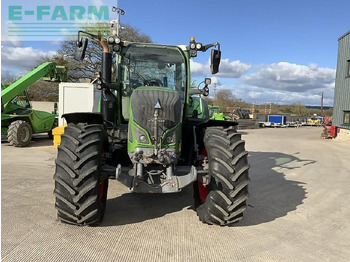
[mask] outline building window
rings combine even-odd
[[[344,111],[344,125],[350,125],[350,111]]]
[[[350,60],[347,60],[346,71],[346,77],[349,78],[350,76]]]

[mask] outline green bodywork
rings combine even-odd
[[[197,96],[192,96],[190,100],[190,102],[187,106],[187,117],[194,117],[196,114],[198,119],[209,119],[209,114],[208,105],[206,101],[206,100],[201,97]]]
[[[208,103],[199,95],[189,95],[189,89],[198,89],[198,87],[191,85],[190,58],[189,50],[185,50],[178,46],[168,46],[153,44],[144,44],[130,43],[120,50],[118,63],[117,86],[121,86],[121,92],[115,92],[118,101],[122,101],[122,106],[117,108],[117,125],[122,124],[122,119],[128,120],[128,137],[127,148],[129,153],[133,153],[137,149],[144,148],[154,148],[155,145],[146,129],[135,122],[132,113],[132,108],[131,95],[134,90],[154,90],[172,92],[178,92],[182,102],[182,112],[180,122],[175,126],[165,131],[161,138],[157,143],[157,148],[168,149],[174,149],[177,154],[181,151],[182,131],[183,121],[190,118],[203,119],[201,120],[209,119]],[[155,83],[145,86],[146,81],[157,80]],[[168,136],[173,136],[172,143],[166,143]],[[142,143],[140,140],[140,136],[146,137]],[[156,87],[158,81],[160,87]]]
[[[14,121],[18,120],[22,120],[27,122],[31,124],[32,129],[33,133],[39,133],[51,131],[56,115],[51,113],[46,112],[32,109],[30,104],[25,93],[21,93],[24,95],[18,95],[12,100],[4,106],[4,110],[1,116],[1,135],[7,135],[8,126]]]
[[[127,146],[129,154],[133,152],[138,148],[155,148],[150,136],[145,128],[137,124],[134,120],[132,112],[132,104],[130,98],[133,90],[154,90],[172,92],[178,92],[182,102],[182,111],[181,118],[192,116],[193,110],[198,107],[198,99],[194,99],[195,102],[191,103],[186,87],[190,85],[190,55],[177,46],[165,46],[153,44],[132,44],[123,49],[119,56],[118,77],[117,85],[122,87],[122,92],[116,92],[117,100],[122,100],[121,112],[117,112],[117,123],[121,124],[122,118],[129,121],[128,132],[128,141]],[[174,149],[176,153],[179,153],[181,148],[181,140],[182,120],[177,125],[167,130],[163,133],[157,146],[163,149]],[[154,85],[144,86],[144,83],[155,78],[160,82],[160,88]],[[166,143],[168,136],[173,136],[172,143]],[[139,138],[142,135],[146,137],[146,141],[141,142]],[[199,108],[203,118],[204,117],[203,108]],[[158,55],[149,55],[153,53]]]
[[[46,62],[36,68],[21,78],[11,85],[2,85],[1,98],[2,107],[1,122],[1,134],[6,136],[9,125],[14,121],[19,120],[27,121],[31,125],[33,133],[49,132],[52,129],[56,115],[51,113],[46,112],[33,109],[26,94],[26,90],[33,84],[41,78],[46,81],[67,81],[67,71],[65,67],[57,66],[52,62]]]
[[[150,136],[146,129],[139,125],[133,120],[132,107],[132,102],[129,105],[129,126],[130,130],[128,130],[129,139],[128,140],[128,152],[134,152],[136,148],[153,148],[154,146]],[[174,127],[167,129],[161,137],[161,141],[158,145],[158,148],[174,148],[176,153],[180,152],[181,130],[180,132],[182,123],[181,122]],[[138,87],[137,90],[153,90],[173,92],[178,92],[174,90],[168,90],[163,88],[151,87]],[[166,138],[171,135],[173,138],[171,143],[166,143]],[[141,142],[139,138],[142,135],[146,137],[146,142]]]

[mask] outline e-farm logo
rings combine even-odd
[[[4,38],[10,40],[14,38],[22,40],[61,40],[77,36],[77,32],[82,29],[93,32],[104,31],[108,28],[108,23],[110,19],[110,7],[106,5],[101,5],[97,6],[93,5],[30,5],[20,5],[12,4],[7,6],[7,21],[6,19],[7,28],[6,33]]]
[[[43,17],[48,17],[52,21],[69,21],[82,20],[86,19],[86,14],[88,20],[109,20],[108,6],[102,6],[98,7],[94,6],[88,6],[87,8],[83,6],[71,6],[67,7],[63,6],[53,6],[55,7],[47,6],[38,6],[33,10],[23,10],[23,6],[9,6],[9,21],[16,21],[23,20],[23,16],[29,16],[36,17],[36,21],[43,21]]]

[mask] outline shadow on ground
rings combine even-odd
[[[234,226],[245,226],[256,225],[272,221],[276,219],[287,215],[288,212],[295,210],[298,206],[302,204],[306,196],[305,188],[303,188],[303,183],[285,179],[285,173],[291,170],[296,173],[300,174],[305,166],[315,164],[314,160],[302,160],[297,157],[298,153],[293,156],[281,153],[273,152],[249,152],[250,176],[251,181],[249,189],[250,193],[250,197],[245,215],[242,221]],[[104,220],[101,226],[111,226],[137,223],[156,218],[162,217],[167,214],[180,211],[185,208],[193,208],[192,186],[190,186],[177,194],[145,194],[127,193],[115,198],[107,200],[107,206]]]
[[[104,219],[101,226],[111,226],[131,224],[137,223],[152,219],[159,218],[171,213],[180,211],[185,208],[189,207],[193,204],[192,189],[192,185],[188,186],[190,187],[184,188],[182,192],[173,194],[150,194],[130,193],[126,193],[116,198],[110,199],[107,200],[107,205]]]
[[[38,135],[33,135],[32,139],[28,146],[26,147],[34,147],[49,146],[53,146],[53,139],[49,138],[48,135],[40,134],[36,134]],[[11,146],[10,145],[7,140],[7,136],[1,135],[1,143],[7,146]]]
[[[249,162],[251,166],[250,171],[250,176],[251,182],[249,186],[250,197],[248,201],[248,207],[245,213],[244,219],[235,226],[245,226],[256,225],[272,221],[278,218],[286,216],[288,212],[294,211],[303,201],[306,197],[306,192],[302,182],[285,179],[285,175],[289,172],[293,172],[297,177],[301,176],[305,167],[316,162],[312,160],[302,160],[297,157],[298,153],[291,155],[275,152],[249,152]]]

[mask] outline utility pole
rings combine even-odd
[[[216,91],[217,83],[214,83],[214,102],[216,99]]]
[[[323,104],[324,96],[324,92],[322,92],[321,99],[321,109],[320,107],[321,111],[320,113],[322,117],[323,115],[324,117],[323,113]]]

